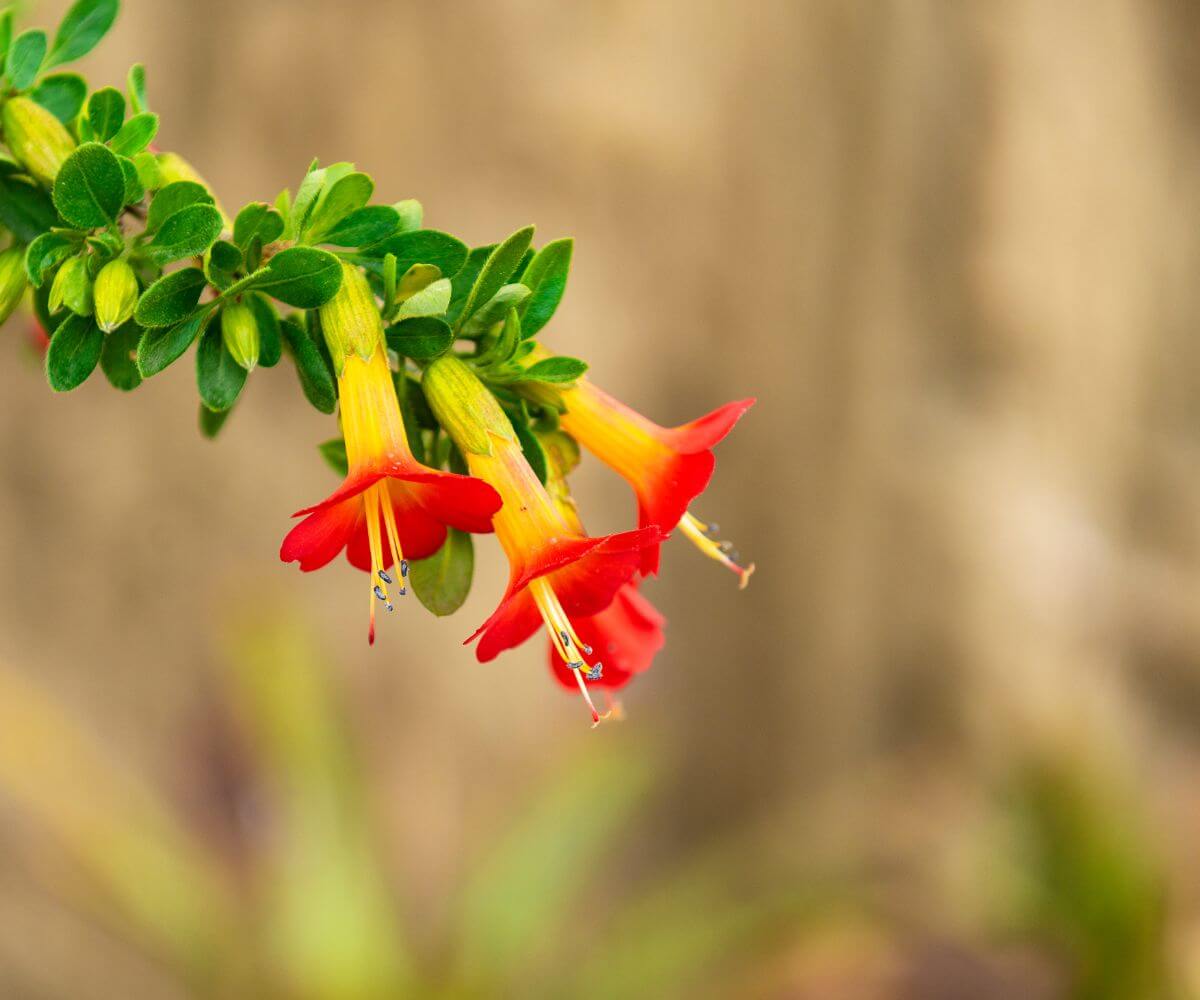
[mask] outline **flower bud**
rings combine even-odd
[[[136,274],[125,259],[120,258],[109,262],[98,273],[94,283],[93,296],[96,320],[101,329],[106,332],[114,331],[132,317],[138,300],[139,288]]]
[[[355,355],[365,361],[371,359],[377,350],[385,349],[384,327],[378,306],[366,278],[358,268],[342,262],[343,279],[337,294],[319,310],[321,326],[334,366],[335,372],[340,378],[348,356]]]
[[[160,153],[156,156],[159,171],[160,181],[162,186],[179,181],[188,181],[200,184],[212,193],[210,185],[195,169],[187,160],[175,153],[169,152]],[[219,202],[214,199],[214,204],[222,216],[224,225],[227,230],[232,229],[232,223]]]
[[[450,353],[436,360],[425,369],[421,383],[426,399],[438,420],[458,447],[465,452],[484,455],[492,454],[491,434],[509,441],[515,441],[512,425],[491,393],[465,363]]]
[[[51,186],[63,163],[75,148],[75,142],[63,124],[49,111],[29,98],[18,96],[5,101],[1,116],[5,141],[16,160],[37,180],[44,185]]]
[[[76,256],[67,259],[59,269],[52,284],[49,297],[49,309],[52,314],[65,306],[72,312],[82,316],[92,315],[93,309],[93,290],[92,281],[88,274],[87,258]]]
[[[247,371],[253,370],[258,362],[260,350],[260,335],[258,325],[252,309],[244,303],[233,303],[223,308],[221,314],[221,326],[224,345],[236,362]]]
[[[6,320],[20,302],[26,287],[26,276],[23,251],[17,247],[11,247],[0,253],[0,324]]]

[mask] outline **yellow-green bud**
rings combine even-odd
[[[59,269],[52,284],[49,297],[49,309],[52,314],[65,306],[71,311],[82,316],[92,315],[93,309],[93,285],[88,273],[87,258],[75,256],[67,259]]]
[[[0,323],[4,322],[11,314],[20,302],[25,290],[27,281],[24,263],[24,253],[20,248],[12,247],[0,253]]]
[[[356,355],[366,362],[378,351],[385,348],[384,327],[378,306],[366,278],[358,268],[342,262],[342,284],[335,296],[319,310],[322,331],[334,365],[335,372],[340,378],[348,356]]]
[[[111,261],[100,270],[95,279],[93,293],[95,316],[98,324],[103,331],[112,332],[132,317],[138,300],[139,288],[135,272],[126,260],[122,258]]]
[[[17,96],[5,101],[1,115],[5,141],[16,160],[37,180],[47,186],[52,184],[63,163],[76,147],[75,142],[63,124],[49,111],[29,98]]]
[[[511,423],[491,393],[465,363],[450,353],[432,362],[424,371],[421,382],[425,397],[439,422],[461,451],[490,456],[492,448],[489,434],[494,434],[511,441],[515,439]]]
[[[157,161],[161,186],[180,181],[187,181],[198,183],[212,193],[211,187],[208,183],[187,160],[175,153],[165,152],[157,155]],[[232,230],[232,223],[214,194],[214,204],[222,216],[225,229]]]
[[[260,335],[258,325],[252,309],[244,303],[232,303],[223,308],[221,314],[221,326],[224,345],[236,362],[247,371],[253,370],[258,362],[260,351]]]

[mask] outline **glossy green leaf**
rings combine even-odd
[[[60,24],[45,65],[49,67],[75,60],[90,52],[109,30],[116,18],[120,0],[78,0],[68,11]]]
[[[218,240],[211,246],[205,259],[205,272],[212,284],[221,290],[226,289],[233,283],[236,270],[242,265],[243,259],[241,251],[233,244],[224,240]]]
[[[252,287],[296,308],[305,309],[316,308],[328,301],[336,294],[342,279],[341,263],[332,253],[311,247],[295,247],[284,250],[272,257],[263,275],[255,280]]]
[[[495,245],[472,248],[461,270],[452,277],[452,294],[450,304],[447,310],[446,319],[453,327],[461,314],[467,299],[484,265],[495,249]]]
[[[150,259],[160,266],[181,259],[202,255],[219,237],[223,224],[222,215],[213,204],[193,204],[173,214],[162,223],[146,251]]]
[[[588,365],[580,359],[562,356],[556,356],[538,361],[524,372],[522,378],[526,381],[536,381],[559,384],[574,382],[586,373]]]
[[[29,94],[32,99],[55,115],[64,125],[73,122],[80,112],[87,93],[87,84],[83,77],[74,73],[61,73],[45,76]]]
[[[345,247],[359,247],[378,242],[390,236],[397,231],[401,220],[395,209],[389,206],[374,205],[361,208],[349,214],[321,236],[320,242]]]
[[[124,121],[126,106],[125,96],[113,87],[106,87],[94,92],[88,101],[87,116],[94,138],[100,142],[106,142],[116,135]]]
[[[403,275],[415,264],[426,264],[438,267],[444,277],[452,277],[460,271],[467,259],[467,248],[461,241],[447,234],[434,230],[418,230],[398,234],[364,248],[361,253],[366,256],[381,260],[389,253],[394,254],[397,260],[397,273]]]
[[[462,335],[468,338],[481,337],[495,324],[502,321],[509,311],[520,306],[530,295],[530,289],[522,284],[508,284],[499,289],[488,302],[480,306],[468,320],[463,324]]]
[[[315,242],[321,242],[323,235],[352,213],[366,206],[374,190],[374,183],[366,173],[349,173],[332,183],[317,203],[305,228],[308,236]]]
[[[142,333],[141,329],[133,322],[128,322],[105,336],[100,358],[100,365],[109,382],[117,389],[123,391],[130,391],[138,387],[143,380],[135,359]]]
[[[433,282],[409,297],[401,304],[396,314],[398,320],[422,316],[441,316],[445,314],[450,304],[452,285],[449,279],[442,278]]]
[[[336,407],[337,395],[333,376],[309,334],[298,324],[290,320],[283,320],[280,329],[294,361],[304,395],[315,408],[324,413],[332,413]]]
[[[142,377],[148,378],[162,371],[180,357],[191,345],[201,333],[213,314],[210,310],[196,312],[185,320],[172,326],[146,329],[142,335],[137,348],[137,365]]]
[[[389,347],[404,356],[423,361],[435,358],[446,352],[453,345],[455,337],[448,324],[436,317],[414,317],[402,321],[388,328],[387,333],[387,342]]]
[[[14,175],[0,177],[0,223],[22,242],[28,242],[45,233],[57,222],[57,214],[50,198],[40,186]]]
[[[233,407],[219,412],[210,409],[202,403],[199,407],[199,427],[203,436],[208,439],[214,439],[220,432],[232,412]]]
[[[27,30],[16,37],[12,42],[6,58],[5,70],[11,86],[17,90],[25,90],[31,86],[43,64],[47,49],[47,39],[45,33],[39,30]]]
[[[0,68],[2,68],[7,57],[13,39],[14,9],[10,6],[0,11]]]
[[[127,78],[127,90],[134,115],[149,111],[146,93],[146,78],[144,66],[139,63],[132,66],[129,71]]]
[[[260,346],[258,363],[263,367],[268,368],[274,367],[280,360],[282,348],[281,322],[278,313],[268,299],[258,293],[251,293],[245,296],[245,302],[253,311],[259,332]]]
[[[171,216],[185,208],[195,204],[214,204],[213,195],[201,184],[187,180],[173,182],[162,187],[155,195],[150,205],[146,222],[146,232],[154,232]]]
[[[165,275],[152,284],[141,296],[134,315],[138,324],[144,327],[162,327],[171,326],[184,320],[194,311],[208,279],[200,268],[186,268]]]
[[[139,204],[145,196],[145,189],[136,165],[131,159],[125,156],[119,156],[118,160],[122,169],[125,183],[124,198],[126,204]]]
[[[226,350],[219,324],[211,324],[201,338],[196,356],[197,385],[202,403],[209,409],[219,412],[228,410],[236,400],[246,382],[247,372]]]
[[[543,484],[547,483],[548,471],[548,462],[546,452],[537,437],[530,429],[528,425],[518,420],[513,420],[512,423],[523,453],[528,463]]]
[[[521,277],[522,283],[531,289],[531,295],[519,308],[522,321],[523,337],[528,338],[534,337],[547,323],[559,305],[566,287],[573,250],[573,240],[568,238],[550,242],[535,255]]]
[[[92,142],[81,145],[65,160],[56,178],[53,190],[53,201],[60,215],[69,223],[80,228],[95,228],[106,226],[115,221],[124,205],[125,189],[124,173],[115,154],[102,144]]]
[[[134,155],[132,158],[143,186],[146,190],[156,190],[162,187],[162,172],[156,156],[150,152],[146,151]]]
[[[489,301],[506,283],[517,267],[531,242],[534,230],[531,225],[516,232],[495,248],[485,262],[468,296],[458,319],[459,326],[469,320],[477,309]]]
[[[131,157],[143,151],[155,138],[159,124],[158,115],[151,113],[140,113],[131,118],[121,126],[109,144],[111,149],[118,154]]]
[[[426,559],[413,561],[410,566],[409,578],[414,592],[426,609],[438,616],[450,616],[461,607],[469,593],[472,581],[474,564],[474,549],[470,534],[451,527],[447,533],[446,541],[438,552]]]
[[[60,392],[72,390],[85,382],[99,363],[104,337],[92,318],[71,313],[61,322],[52,337],[46,355],[46,373],[51,388]]]
[[[420,201],[413,199],[407,199],[396,203],[392,206],[396,211],[399,217],[399,232],[409,232],[421,229],[423,224],[423,207]]]

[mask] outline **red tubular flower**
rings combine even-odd
[[[297,561],[304,572],[327,565],[344,548],[352,565],[369,573],[370,616],[369,641],[374,643],[376,599],[392,610],[389,588],[395,583],[387,571],[395,563],[399,563],[398,595],[406,594],[407,560],[425,558],[436,552],[445,540],[447,525],[471,532],[488,532],[502,500],[493,488],[480,480],[429,468],[416,460],[410,449],[387,360],[381,319],[364,277],[356,269],[344,266],[343,287],[333,301],[321,309],[322,326],[338,371],[339,403],[349,471],[341,487],[320,503],[296,512],[306,518],[290,531],[279,551],[283,562]]]
[[[525,641],[544,624],[558,655],[574,677],[591,710],[594,725],[602,720],[587,691],[586,680],[600,680],[603,664],[587,664],[595,649],[581,638],[572,622],[601,613],[636,573],[644,550],[662,540],[656,526],[608,536],[589,537],[571,525],[530,467],[504,413],[473,373],[457,358],[446,355],[427,367],[422,384],[431,407],[464,455],[472,474],[493,485],[504,501],[494,520],[495,532],[510,562],[510,580],[497,609],[467,641],[479,640],[476,657],[482,663]]]
[[[581,641],[595,648],[597,656],[603,656],[604,669],[601,678],[593,683],[612,692],[622,688],[636,675],[649,668],[655,656],[665,643],[663,631],[665,619],[639,591],[632,581],[621,587],[610,605],[598,614],[575,622],[576,631]],[[549,652],[550,668],[556,680],[566,689],[576,690],[575,672],[567,667],[551,642]]]
[[[607,394],[584,378],[557,393],[566,411],[561,416],[561,426],[587,449],[622,476],[636,492],[640,526],[657,526],[665,538],[676,526],[705,553],[737,573],[744,588],[755,567],[739,565],[728,544],[717,542],[709,536],[714,529],[687,512],[692,502],[707,486],[716,464],[711,449],[728,434],[736,422],[756,401],[752,398],[729,403],[697,420],[674,428],[661,427]],[[642,554],[641,573],[648,576],[658,572],[660,554],[658,545]]]

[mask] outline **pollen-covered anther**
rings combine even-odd
[[[678,524],[680,531],[706,556],[720,563],[739,576],[739,589],[745,589],[756,566],[752,563],[743,567],[732,542],[715,540],[712,535],[717,529],[716,524],[706,524],[689,513],[685,513]]]
[[[393,584],[393,577],[387,571],[384,554],[384,539],[394,559],[401,551],[392,503],[385,485],[376,484],[364,492],[364,507],[367,523],[367,531],[372,573],[371,580],[378,579],[379,583],[371,583],[371,596],[382,603],[388,612],[394,611],[390,588]],[[373,644],[375,631],[375,604],[373,599],[370,612],[369,642]],[[397,590],[399,596],[404,597],[407,589],[401,585]],[[401,559],[403,570],[407,568]]]
[[[532,581],[529,586],[556,651],[563,662],[571,671],[590,710],[593,728],[610,717],[611,712],[600,713],[594,703],[585,680],[599,680],[602,668],[600,662],[592,666],[570,653],[572,647],[591,653],[591,648],[581,642],[549,582],[543,577]]]

